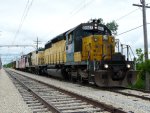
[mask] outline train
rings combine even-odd
[[[137,78],[134,61],[128,59],[128,55],[124,55],[123,53],[116,50],[116,39],[112,34],[110,29],[105,25],[100,23],[100,21],[95,19],[96,20],[89,21],[85,23],[82,23],[73,28],[68,30],[61,34],[53,38],[46,43],[44,48],[33,51],[25,55],[21,56],[21,58],[13,62],[13,67],[20,70],[27,71],[38,74],[50,75],[52,76],[59,77],[65,80],[72,81],[77,81],[83,83],[91,83],[96,85],[100,87],[127,87],[134,84]],[[129,49],[127,45],[127,51]]]

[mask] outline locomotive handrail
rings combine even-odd
[[[130,45],[122,44],[119,39],[115,39],[115,46],[117,46],[118,50],[118,52],[120,52],[120,48],[119,48],[121,45],[121,52],[123,55],[123,51],[126,47],[127,49],[127,60],[129,60],[129,55],[131,60],[132,60],[130,52],[130,50],[132,54],[135,59],[135,56],[132,49]]]
[[[135,59],[135,56],[130,45],[122,44],[121,45],[122,49],[121,47],[122,51],[121,53],[123,54],[123,49],[127,48],[127,60],[129,60],[128,57],[129,59],[130,52],[130,50],[132,54]],[[131,55],[130,58],[132,61]],[[125,47],[124,48],[124,46],[125,46]]]

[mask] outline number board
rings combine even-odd
[[[96,30],[96,29],[100,31],[104,31],[104,27],[100,26],[97,27],[92,25],[83,25],[82,28],[84,30]]]

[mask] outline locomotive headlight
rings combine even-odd
[[[96,25],[95,28],[96,29],[98,29]]]
[[[95,43],[98,39],[96,38],[94,38]]]
[[[98,29],[98,25],[96,24],[94,24],[94,29]]]
[[[107,68],[109,67],[108,64],[104,64],[104,68],[108,69]]]
[[[132,66],[129,64],[127,64],[126,67],[129,68]]]
[[[104,35],[103,38],[103,40],[108,40],[108,36],[106,35]]]

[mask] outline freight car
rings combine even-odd
[[[25,59],[26,63],[26,70],[27,70],[41,74],[45,73],[50,75],[55,76],[61,77],[67,80],[77,81],[84,82],[82,83],[88,82],[93,83],[101,87],[111,87],[115,86],[124,87],[128,86],[130,84],[134,84],[135,81],[137,76],[135,71],[134,68],[134,62],[129,60],[127,55],[127,60],[125,57],[121,52],[116,52],[115,49],[115,38],[116,37],[112,36],[111,32],[105,25],[101,24],[99,20],[93,20],[93,21],[81,24],[57,36],[46,43],[45,46],[44,50],[39,51],[35,51],[28,54]],[[128,45],[127,47],[127,54],[128,52]]]

